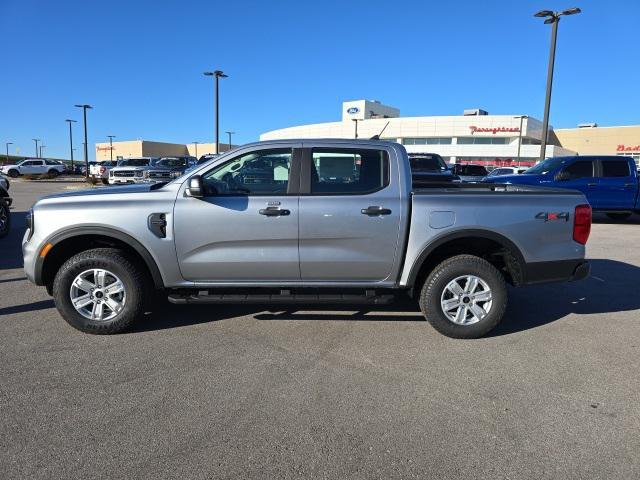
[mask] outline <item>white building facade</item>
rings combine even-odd
[[[404,145],[409,153],[437,153],[450,163],[470,163],[490,166],[533,165],[540,156],[542,124],[539,120],[523,115],[490,115],[481,110],[465,111],[465,115],[447,116],[402,117],[398,109],[384,105],[377,101],[357,100],[343,103],[341,121],[297,126],[270,131],[260,135],[261,140],[308,138],[368,138],[378,134],[382,140],[396,141]],[[576,154],[556,145],[547,145],[545,157]]]

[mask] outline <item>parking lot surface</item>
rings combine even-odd
[[[0,241],[0,470],[2,478],[382,478],[639,478],[640,474],[640,220],[595,223],[587,249],[593,276],[581,282],[512,289],[505,321],[491,337],[467,341],[449,339],[434,332],[409,299],[371,310],[281,307],[274,311],[260,306],[174,306],[162,303],[133,332],[115,336],[92,336],[76,332],[61,319],[45,289],[33,286],[24,277],[20,247],[26,211],[39,196],[78,185],[15,181],[11,185],[13,232]]]

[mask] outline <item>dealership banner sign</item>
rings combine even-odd
[[[514,132],[518,133],[521,130],[517,127],[478,127],[473,125],[469,126],[472,135],[476,133],[490,133],[494,134],[501,133],[510,133]]]
[[[640,152],[640,145],[630,146],[625,145],[620,143],[617,147],[616,151],[621,152]]]

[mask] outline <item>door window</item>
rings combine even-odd
[[[626,177],[630,176],[629,165],[627,161],[621,160],[605,160],[607,161],[602,161],[603,177]]]
[[[594,177],[593,162],[589,161],[578,161],[564,168],[563,172],[567,174],[567,179],[570,180],[580,179],[581,178]]]
[[[385,187],[389,180],[389,164],[387,152],[383,150],[367,149],[330,149],[318,148],[312,150],[311,179],[311,193],[319,195],[332,194],[363,194],[372,193]]]
[[[292,149],[268,149],[253,152],[242,155],[215,167],[202,176],[205,196],[218,195],[285,195],[287,192],[291,167]]]

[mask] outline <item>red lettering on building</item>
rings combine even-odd
[[[520,129],[517,127],[485,127],[469,126],[472,135],[477,132],[480,133],[493,133],[491,134],[503,133],[520,132]]]
[[[633,152],[640,151],[640,145],[630,146],[625,145],[620,143],[617,147],[616,151],[621,152]]]

